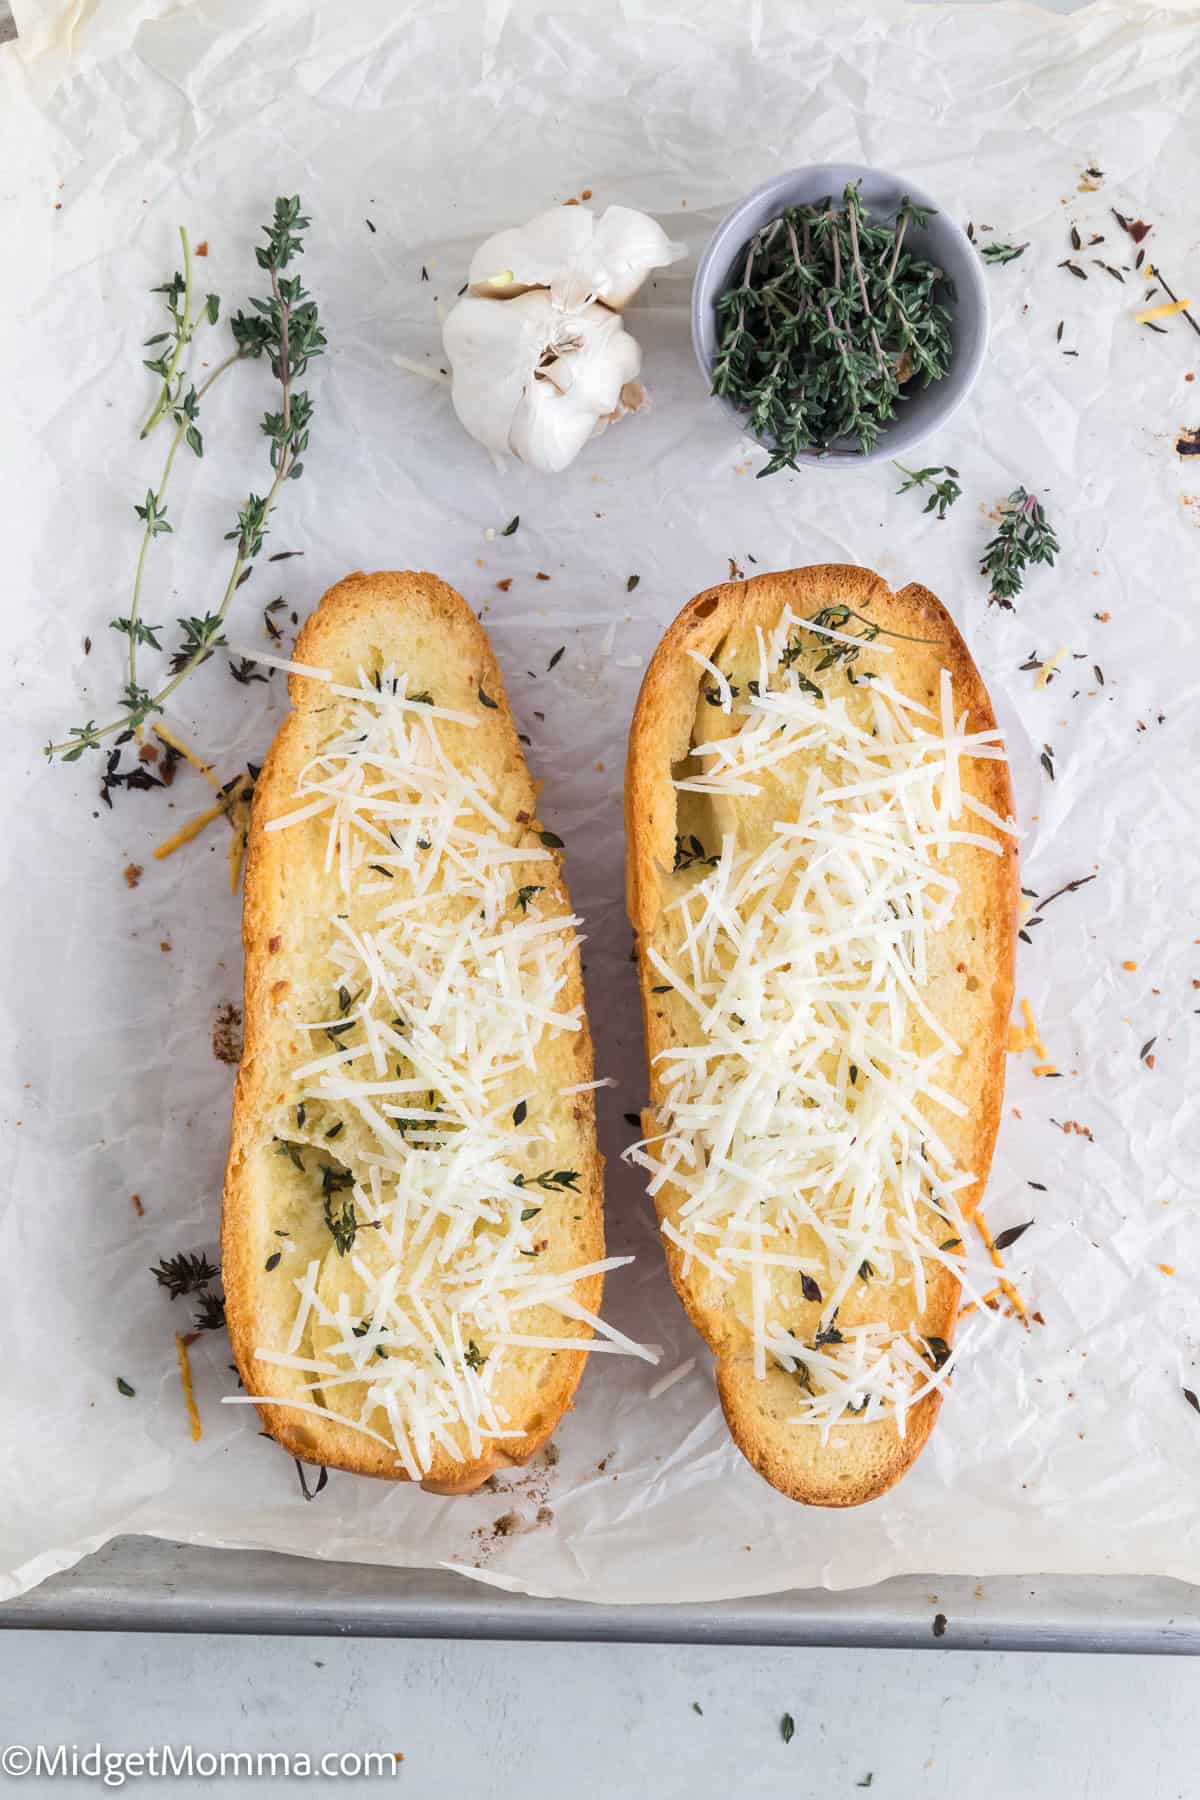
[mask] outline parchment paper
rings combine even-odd
[[[1176,456],[1179,428],[1200,424],[1200,340],[1177,318],[1158,336],[1131,321],[1143,287],[1103,272],[1135,256],[1109,207],[1154,223],[1145,247],[1181,294],[1200,282],[1197,16],[1091,7],[1068,21],[1016,6],[855,9],[799,4],[618,7],[361,3],[354,6],[83,1],[17,9],[23,40],[0,52],[4,656],[3,1086],[8,1152],[0,1226],[4,1295],[2,1592],[17,1592],[121,1531],[406,1566],[451,1563],[535,1592],[616,1601],[716,1598],[806,1584],[861,1585],[898,1572],[1143,1571],[1200,1579],[1200,1423],[1181,1390],[1199,1386],[1196,1054],[1200,929],[1196,804],[1200,467]],[[316,415],[306,477],[287,491],[267,548],[305,555],[260,569],[238,598],[232,639],[262,643],[261,607],[278,592],[303,616],[331,582],[355,567],[429,567],[461,588],[490,627],[588,931],[587,972],[599,1069],[621,1083],[600,1095],[611,1249],[638,1259],[608,1282],[608,1315],[696,1372],[651,1404],[646,1365],[595,1357],[557,1441],[559,1460],[461,1501],[338,1475],[306,1505],[292,1463],[219,1397],[235,1389],[221,1332],[192,1348],[204,1439],[190,1441],[172,1338],[191,1318],[149,1275],[160,1256],[215,1246],[232,1072],[210,1047],[217,1006],[240,997],[239,902],[227,894],[224,825],[161,864],[151,848],[209,798],[186,768],[169,792],[97,798],[98,762],[46,768],[41,744],[112,704],[138,531],[132,504],[156,478],[163,447],[135,439],[152,391],[140,344],[159,324],[148,290],[175,266],[177,223],[209,245],[201,276],[231,310],[258,286],[250,247],[276,193],[297,191],[314,219],[303,269],[326,318],[331,351],[309,374]],[[1044,1326],[984,1316],[927,1453],[893,1495],[849,1515],[801,1510],[770,1491],[732,1449],[715,1403],[710,1366],[668,1284],[640,1181],[619,1160],[644,1083],[623,893],[620,791],[624,738],[642,663],[681,603],[728,572],[846,559],[933,587],[965,629],[1011,734],[1028,887],[1041,895],[1093,871],[1098,879],[1047,908],[1018,969],[1062,1078],[1039,1080],[1015,1057],[987,1209],[994,1230],[1036,1219],[1013,1253],[1013,1273]],[[686,312],[693,261],[725,206],[773,170],[828,157],[907,170],[980,233],[1030,245],[1020,261],[987,271],[995,314],[990,358],[970,403],[920,457],[958,467],[965,497],[940,524],[889,468],[753,479],[759,459],[706,394],[691,357]],[[393,356],[439,361],[439,321],[477,240],[582,191],[653,211],[692,253],[633,308],[653,407],[609,430],[559,479],[494,467],[454,421],[447,392],[396,367]],[[153,546],[144,616],[162,624],[216,606],[228,562],[221,536],[267,463],[256,419],[273,398],[265,370],[238,369],[206,410],[206,460],[181,468],[169,503],[176,533]],[[239,688],[220,657],[187,684],[166,717],[228,773],[264,751],[283,705],[282,682]],[[977,565],[995,504],[1019,481],[1042,493],[1064,545],[1057,570],[1033,572],[1013,614],[989,610]],[[1065,645],[1073,655],[1047,690],[1018,665]],[[1105,241],[1080,253],[1086,283],[1062,268],[1070,224]]]

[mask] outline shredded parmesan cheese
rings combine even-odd
[[[893,1417],[902,1435],[909,1409],[948,1378],[954,1358],[940,1341],[873,1321],[871,1281],[910,1289],[919,1316],[931,1274],[943,1266],[962,1279],[966,1226],[958,1197],[974,1183],[939,1136],[939,1119],[967,1111],[947,1089],[947,1074],[962,1051],[926,999],[937,938],[953,915],[960,889],[945,860],[952,845],[998,855],[1015,827],[964,791],[963,765],[1004,758],[998,731],[972,732],[955,712],[950,676],[943,670],[936,714],[875,676],[855,709],[800,678],[792,633],[811,624],[786,610],[773,635],[760,634],[758,679],[737,688],[706,658],[714,711],[729,720],[695,748],[677,791],[708,796],[717,821],[737,816],[725,799],[755,795],[802,757],[806,779],[793,807],[744,848],[730,830],[683,866],[650,962],[663,1005],[680,1023],[656,1061],[659,1135],[625,1153],[648,1171],[650,1193],[666,1200],[662,1229],[706,1303],[732,1314],[749,1335],[756,1375],[775,1365],[796,1376],[797,1421],[821,1429]]]
[[[180,1334],[176,1334],[175,1341],[185,1401],[188,1412],[192,1441],[200,1441],[202,1434],[202,1426],[198,1407],[195,1399],[188,1347],[184,1339]]]
[[[441,707],[390,668],[330,687],[329,731],[299,775],[296,789],[266,830],[303,830],[328,883],[325,967],[293,1021],[298,1052],[272,1128],[299,1218],[266,1276],[294,1294],[284,1340],[257,1346],[257,1361],[287,1371],[282,1400],[387,1444],[411,1479],[480,1456],[491,1441],[521,1438],[514,1405],[539,1378],[538,1359],[589,1349],[659,1359],[587,1309],[579,1285],[631,1260],[617,1257],[571,1267],[572,1220],[582,1215],[581,1173],[567,1166],[579,1096],[605,1083],[590,1080],[539,1094],[538,1069],[582,1028],[581,1008],[568,999],[580,921],[555,899],[553,857],[528,822],[507,817],[500,785],[478,764],[460,767],[441,742],[443,721],[475,728],[478,716]]]
[[[211,823],[227,811],[227,802],[224,797],[206,811],[183,826],[170,837],[155,848],[153,853],[156,860],[163,860],[197,836]]]
[[[232,653],[250,661],[323,682],[332,682],[332,671],[298,662],[257,648],[230,645]]]
[[[1135,322],[1143,324],[1178,314],[1188,310],[1194,302],[1189,298],[1183,298],[1139,311],[1135,315]]]
[[[219,791],[221,785],[212,771],[211,765],[205,763],[180,739],[161,722],[155,722],[151,728],[159,738],[193,767],[208,781],[210,785]]]
[[[1034,685],[1036,689],[1043,689],[1048,686],[1055,672],[1065,661],[1070,654],[1069,646],[1062,646],[1042,665],[1037,674]]]

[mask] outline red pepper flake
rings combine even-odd
[[[268,949],[269,953],[274,954],[280,950],[282,945],[282,939],[281,935],[277,934],[271,937],[268,941]]]
[[[586,202],[592,198],[593,194],[593,190],[589,187],[583,189],[581,193],[581,199]]]
[[[499,591],[508,592],[512,585],[512,577],[497,581],[495,585]]]
[[[536,576],[537,581],[547,582],[551,580],[551,576],[547,573],[539,571]]]

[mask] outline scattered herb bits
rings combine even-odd
[[[998,530],[986,547],[980,563],[981,572],[990,578],[989,602],[1011,611],[1013,599],[1022,591],[1025,571],[1031,564],[1053,565],[1060,548],[1059,542],[1041,503],[1022,486],[1018,486],[1009,495],[1004,505]]]
[[[747,415],[747,428],[772,451],[761,475],[799,466],[799,459],[847,441],[862,451],[872,450],[884,426],[896,416],[907,384],[938,381],[948,373],[952,352],[944,272],[913,252],[908,234],[927,225],[929,214],[904,197],[894,223],[872,220],[856,183],[845,188],[840,209],[827,198],[814,205],[793,207],[765,226],[748,244],[733,282],[716,303],[717,343],[711,390]]]
[[[894,466],[907,478],[896,492],[902,494],[916,488],[926,487],[930,489],[923,511],[929,513],[936,511],[938,519],[944,519],[948,510],[961,495],[962,490],[957,479],[958,470],[950,465],[933,466],[913,471],[896,462]],[[933,478],[941,474],[945,478],[938,483]]]
[[[795,1724],[793,1716],[789,1713],[785,1713],[780,1722],[780,1734],[785,1745],[791,1742],[795,1733]]]

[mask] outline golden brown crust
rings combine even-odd
[[[244,1049],[234,1094],[232,1129],[223,1200],[222,1255],[230,1339],[246,1392],[271,1396],[259,1409],[265,1429],[293,1456],[350,1472],[405,1479],[394,1450],[327,1418],[301,1412],[279,1402],[304,1398],[298,1377],[255,1359],[265,1331],[282,1324],[280,1284],[272,1286],[263,1266],[274,1244],[269,1177],[263,1175],[263,1142],[297,1056],[288,1016],[288,995],[312,958],[292,891],[301,887],[304,827],[267,834],[265,822],[287,810],[298,773],[322,732],[321,711],[331,703],[325,684],[294,675],[290,677],[291,711],[277,733],[256,785],[244,884]],[[458,592],[428,573],[353,573],[327,592],[298,637],[295,660],[332,671],[336,681],[354,683],[358,668],[405,658],[407,647],[420,637],[434,656],[439,697],[477,711],[480,686],[495,701],[474,738],[493,733],[509,797],[528,822],[529,842],[538,831],[536,792],[522,754],[500,670],[485,631]],[[499,1468],[525,1462],[545,1444],[570,1405],[587,1359],[587,1350],[520,1353],[530,1377],[520,1418],[526,1436],[489,1448],[474,1461],[458,1464],[439,1451],[422,1486],[437,1493],[471,1492]],[[596,1147],[593,1095],[584,1092],[570,1102],[580,1186],[551,1228],[569,1238],[578,1265],[603,1259],[602,1160]],[[592,1047],[585,1016],[583,1030],[560,1038],[554,1087],[592,1079]],[[571,911],[559,857],[542,904],[550,913]],[[599,1310],[604,1278],[592,1275],[577,1283],[575,1296],[591,1313]],[[564,1008],[584,1007],[582,977],[576,949],[563,997]]]
[[[773,628],[786,605],[800,615],[841,602],[892,632],[937,641],[922,646],[893,639],[888,671],[901,691],[936,704],[940,669],[952,674],[956,710],[968,712],[970,730],[991,730],[996,723],[984,683],[952,619],[932,592],[914,583],[894,594],[880,575],[854,565],[819,565],[720,585],[695,596],[668,628],[647,670],[631,726],[625,788],[627,906],[638,940],[640,982],[652,1104],[643,1118],[649,1136],[660,1096],[654,1058],[667,1042],[680,1041],[679,1021],[653,988],[660,982],[645,953],[662,929],[662,907],[674,860],[678,808],[671,768],[689,753],[702,674],[689,650],[716,661],[719,646],[734,632]],[[732,1435],[753,1466],[780,1491],[805,1503],[835,1506],[858,1504],[879,1496],[911,1467],[933,1428],[942,1395],[934,1391],[910,1411],[903,1440],[890,1418],[832,1435],[824,1447],[815,1428],[794,1426],[794,1384],[780,1368],[755,1379],[749,1333],[697,1290],[696,1274],[684,1275],[684,1253],[664,1238],[668,1268],[690,1318],[716,1355],[718,1392]],[[961,1165],[978,1178],[959,1198],[966,1217],[978,1206],[989,1168],[1001,1111],[1013,979],[1019,875],[1013,840],[1004,838],[1002,856],[951,856],[963,889],[947,936],[935,1007],[967,1049],[955,1067],[954,1088],[969,1106],[967,1120],[952,1119],[942,1135]],[[964,787],[1004,819],[1014,813],[1007,763],[983,760],[964,767]],[[952,1342],[960,1284],[943,1268],[932,1281],[920,1329]],[[676,1198],[669,1184],[656,1196],[660,1218],[672,1217]]]

